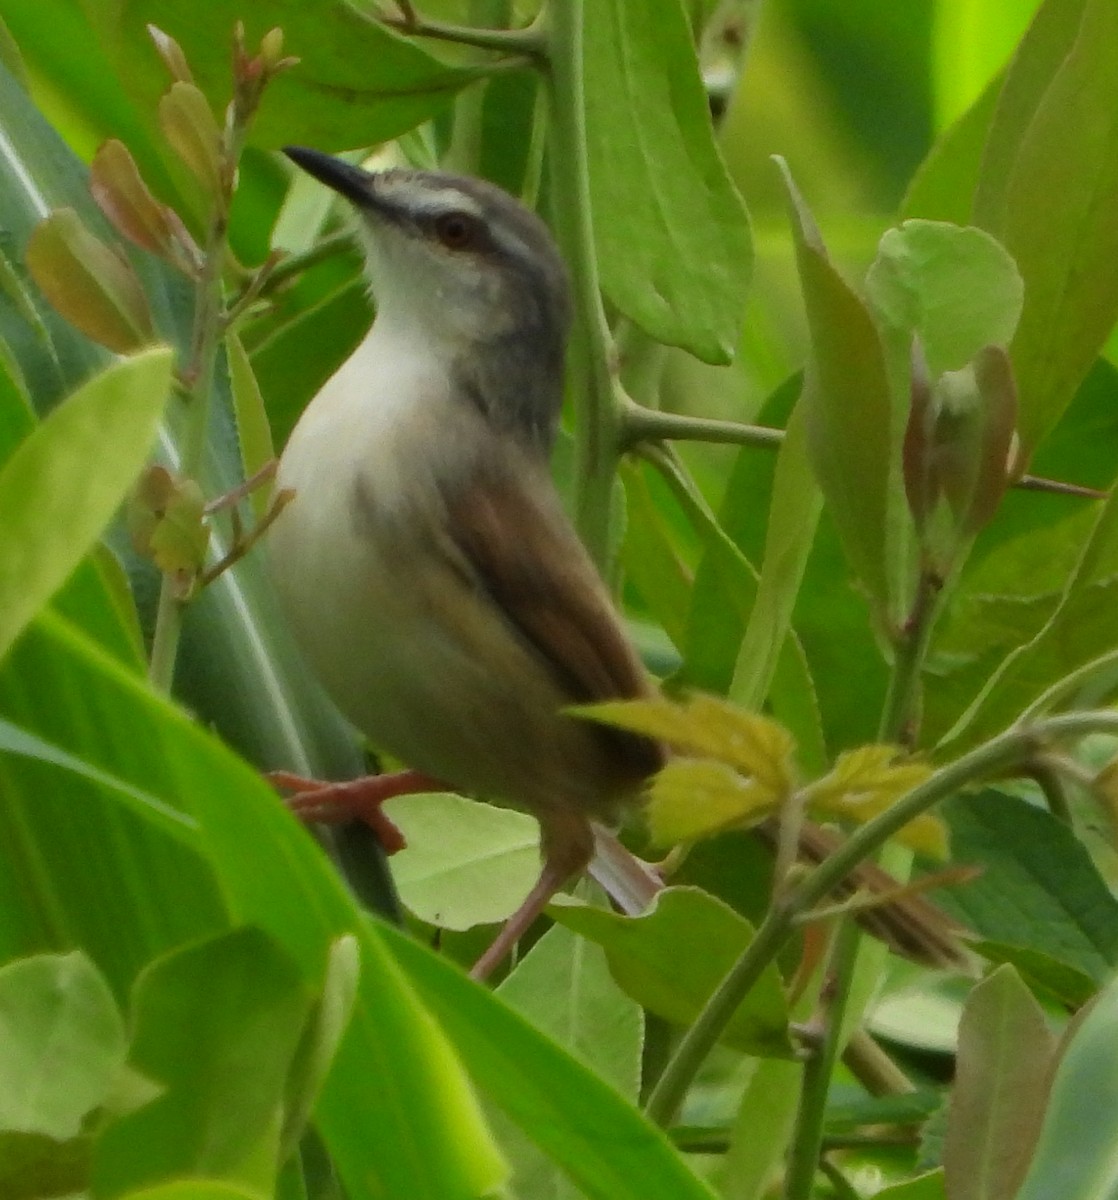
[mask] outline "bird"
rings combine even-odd
[[[542,865],[537,884],[472,972],[480,979],[504,958],[554,893],[586,868],[595,848],[594,821],[612,822],[639,799],[665,753],[655,740],[571,715],[572,706],[655,694],[608,590],[561,503],[548,466],[560,415],[572,304],[567,269],[545,221],[508,193],[488,181],[441,172],[398,168],[370,172],[317,150],[292,146],[284,151],[295,164],[349,201],[376,308],[367,337],[303,411],[280,458],[275,484],[295,494],[269,533],[271,573],[296,641],[335,704],[374,745],[409,768],[355,784],[325,785],[292,800],[302,815],[362,815],[391,842],[393,832],[379,812],[379,801],[397,792],[449,788],[527,811],[540,822]]]

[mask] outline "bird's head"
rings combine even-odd
[[[487,390],[547,391],[549,408],[555,409],[561,383],[563,355],[571,318],[568,274],[545,222],[503,190],[485,181],[443,173],[403,169],[369,172],[317,151],[291,146],[284,151],[300,167],[347,198],[354,207],[380,319],[407,326],[414,340],[436,352],[446,349],[467,373],[478,374]]]

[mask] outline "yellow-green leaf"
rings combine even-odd
[[[777,793],[786,794],[793,786],[792,754],[794,743],[790,733],[775,721],[740,709],[719,698],[697,694],[680,704],[664,699],[613,702],[576,709],[579,714],[664,741],[679,752],[697,757],[711,758],[728,765]]]
[[[928,764],[903,758],[903,752],[896,746],[871,744],[841,754],[828,774],[808,786],[803,793],[807,807],[817,817],[864,823],[890,807],[903,796],[931,776],[933,770]],[[913,849],[939,857],[946,857],[947,835],[943,822],[928,813],[909,822],[897,835],[897,840]]]
[[[52,212],[32,233],[26,252],[26,264],[36,283],[56,310],[88,336],[117,353],[126,354],[154,340],[150,310],[140,282],[127,259],[87,230],[74,210],[65,208]]]
[[[650,833],[655,844],[662,846],[701,839],[732,827],[754,824],[773,813],[786,796],[754,779],[746,778],[725,764],[713,761],[680,758],[669,762],[653,781],[647,810]]]

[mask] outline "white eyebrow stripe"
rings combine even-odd
[[[407,195],[406,199],[417,211],[426,216],[434,217],[452,211],[465,213],[478,219],[485,219],[483,209],[474,198],[453,187],[446,187],[438,189],[425,188],[420,192]]]

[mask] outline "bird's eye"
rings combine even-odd
[[[470,247],[475,240],[477,224],[476,220],[468,214],[461,212],[451,212],[440,215],[435,222],[435,231],[441,243],[448,249],[457,251]]]

